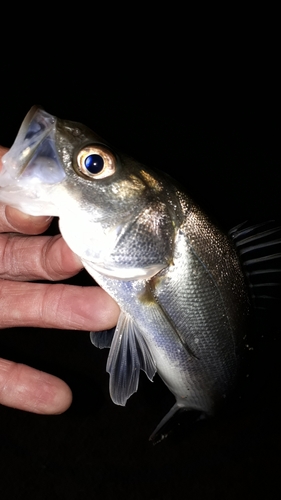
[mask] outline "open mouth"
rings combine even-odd
[[[3,166],[0,176],[0,187],[12,186],[15,182],[20,181],[36,183],[41,182],[45,184],[53,184],[61,181],[66,176],[57,153],[55,137],[56,127],[56,118],[49,114],[39,107],[33,106],[24,119],[14,143],[9,152],[4,155],[2,160]]]

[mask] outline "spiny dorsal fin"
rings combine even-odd
[[[229,233],[240,259],[244,273],[248,282],[249,288],[249,293],[252,303],[255,308],[267,308],[271,298],[272,303],[281,300],[281,226],[276,225],[274,221],[269,221],[263,223],[247,226],[245,222],[233,228]]]

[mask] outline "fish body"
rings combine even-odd
[[[110,347],[107,370],[110,374],[110,394],[116,404],[123,405],[137,389],[141,369],[152,380],[156,371],[176,398],[176,404],[156,428],[156,434],[178,409],[198,410],[204,415],[211,415],[233,387],[239,370],[242,346],[249,310],[249,300],[242,270],[232,241],[216,227],[204,213],[168,175],[153,171],[125,155],[115,152],[105,141],[81,124],[58,119],[39,108],[32,108],[23,123],[13,146],[3,159],[3,167],[0,177],[0,200],[31,215],[51,215],[59,217],[60,231],[67,244],[81,259],[84,266],[98,284],[108,292],[119,304],[121,312],[114,334],[107,332],[92,332],[91,338],[96,347]]]

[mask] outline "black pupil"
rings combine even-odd
[[[104,161],[102,157],[98,154],[92,154],[88,156],[87,156],[85,160],[85,166],[88,171],[93,174],[97,174],[101,172],[103,169],[104,165]]]

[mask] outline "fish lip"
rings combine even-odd
[[[15,140],[11,148],[2,158],[3,167],[0,175],[5,174],[11,178],[11,180],[17,180],[23,173],[42,142],[55,128],[57,118],[47,113],[41,106],[33,105],[25,117],[22,123]],[[33,131],[33,136],[31,130],[32,124],[36,131]],[[6,165],[8,165],[8,169],[6,169]]]
[[[13,145],[9,151],[2,158],[3,167],[0,176],[0,188],[6,188],[11,192],[21,188],[33,185],[32,191],[29,188],[29,195],[34,190],[39,189],[39,183],[43,185],[52,185],[57,184],[65,178],[65,172],[59,156],[56,143],[57,121],[56,117],[48,113],[42,108],[37,106],[33,106],[23,121]],[[37,183],[37,188],[34,187]]]
[[[16,145],[17,139],[21,140],[23,134],[28,132],[30,127],[35,118],[37,114],[41,119],[35,122],[42,125],[45,120],[46,127],[40,135],[38,140],[32,146],[27,146],[23,152],[29,149],[29,152],[25,156],[25,160],[22,164],[20,170],[18,174],[19,178],[22,175],[34,154],[47,135],[49,135],[55,124],[56,118],[48,113],[40,106],[34,105],[29,111],[25,117],[23,121],[16,139],[15,143]],[[43,119],[46,118],[46,114],[48,117],[51,124],[46,124],[46,120]]]

